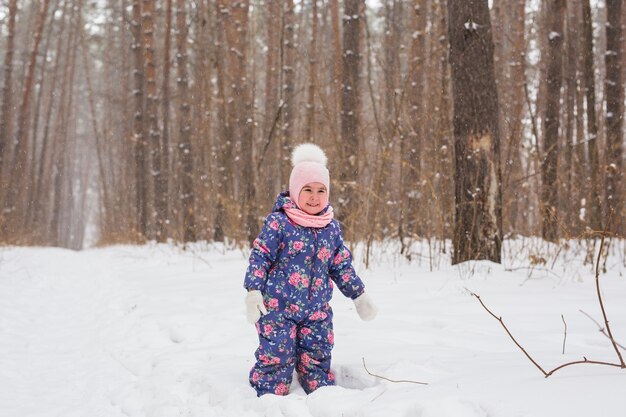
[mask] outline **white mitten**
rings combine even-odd
[[[252,290],[247,293],[245,301],[246,305],[246,318],[251,324],[255,324],[259,319],[262,315],[267,314],[267,311],[263,301],[263,297],[261,292],[257,290]]]
[[[376,317],[378,310],[373,301],[366,293],[364,293],[354,300],[355,307],[360,318],[365,321],[371,321]]]

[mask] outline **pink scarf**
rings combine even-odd
[[[301,226],[307,227],[322,228],[326,226],[330,223],[334,216],[332,207],[329,206],[327,211],[325,213],[318,215],[312,215],[305,212],[299,209],[294,205],[294,207],[283,207],[284,210],[288,217],[297,224]]]

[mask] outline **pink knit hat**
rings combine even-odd
[[[298,197],[302,188],[308,183],[317,182],[322,183],[326,188],[328,194],[330,183],[329,172],[326,166],[327,162],[327,158],[323,150],[317,145],[310,143],[298,145],[293,151],[292,156],[292,162],[293,168],[290,176],[289,185],[289,192],[291,200],[297,203]]]

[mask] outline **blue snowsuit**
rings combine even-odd
[[[287,395],[295,368],[301,385],[308,394],[321,386],[334,385],[334,374],[330,371],[331,351],[334,341],[332,322],[332,310],[328,303],[332,297],[334,282],[345,296],[355,299],[364,292],[364,285],[352,266],[352,255],[344,245],[339,223],[334,219],[324,228],[303,227],[293,222],[282,209],[287,205],[294,206],[286,191],[278,195],[271,214],[266,218],[262,230],[253,244],[244,283],[245,289],[261,291],[268,314],[262,316],[256,325],[260,343],[255,355],[257,361],[250,373],[250,382],[260,396],[267,393]]]

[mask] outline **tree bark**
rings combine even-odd
[[[579,44],[578,39],[579,15],[576,11],[576,3],[572,2],[567,8],[566,62],[565,69],[566,94],[565,103],[566,107],[565,122],[565,154],[563,160],[564,164],[563,169],[563,184],[562,188],[565,196],[570,196],[570,199],[561,199],[560,204],[560,210],[563,214],[564,220],[564,224],[570,228],[568,232],[573,232],[577,233],[577,215],[580,209],[580,199],[575,191],[574,178],[576,169],[574,136],[576,124],[576,102],[578,66],[577,68]]]
[[[145,74],[145,90],[146,94],[145,111],[149,135],[149,143],[151,151],[152,175],[154,182],[154,197],[153,204],[154,230],[148,235],[160,242],[164,242],[168,236],[167,223],[168,212],[167,189],[167,173],[163,172],[165,152],[162,146],[160,129],[158,121],[158,100],[156,66],[156,51],[154,31],[155,0],[142,0],[142,31]]]
[[[587,151],[589,159],[589,163],[587,168],[589,189],[588,208],[588,223],[592,229],[598,231],[603,230],[602,223],[600,192],[600,184],[601,178],[598,174],[600,171],[600,167],[598,145],[598,129],[596,111],[595,76],[593,46],[593,36],[591,10],[589,0],[582,0],[583,30],[584,77],[587,114]]]
[[[548,0],[549,8],[548,14],[550,31],[549,35],[548,66],[546,100],[546,114],[543,126],[544,137],[543,143],[541,204],[542,216],[542,235],[545,240],[556,242],[559,236],[558,197],[558,185],[557,181],[559,146],[560,104],[560,91],[563,77],[562,68],[562,54],[564,34],[564,29],[563,25],[565,12],[565,0]]]
[[[364,6],[363,0],[344,0],[343,26],[342,67],[341,134],[342,146],[340,157],[342,162],[339,176],[340,214],[345,226],[346,240],[351,240],[355,235],[356,211],[360,204],[356,187],[359,176],[360,133],[360,113],[361,109],[360,76],[362,62],[360,41],[363,23],[362,11]]]
[[[316,137],[315,121],[316,123],[315,116],[316,112],[315,101],[316,90],[318,81],[317,77],[318,67],[318,54],[317,50],[318,28],[318,13],[317,0],[311,0],[312,9],[311,12],[311,35],[309,47],[309,68],[308,66],[309,74],[306,111],[305,132],[304,136],[305,140],[312,140]]]
[[[161,162],[161,170],[158,178],[161,182],[160,186],[163,191],[161,206],[165,208],[165,225],[170,224],[168,205],[170,170],[170,137],[169,133],[170,117],[170,108],[171,94],[170,89],[171,59],[171,45],[173,12],[172,9],[172,0],[166,0],[165,23],[163,62],[163,76],[161,93],[162,95],[161,105],[162,109],[162,133],[160,139],[160,143],[159,150]],[[172,177],[176,176],[172,172]],[[186,27],[184,32],[187,33]]]
[[[144,239],[148,237],[148,167],[148,149],[146,141],[145,98],[145,86],[144,57],[142,47],[142,16],[141,0],[133,0],[132,7],[132,14],[131,29],[133,36],[133,43],[131,47],[133,51],[134,114],[133,121],[133,144],[135,179],[135,202],[137,213],[137,234]]]
[[[621,191],[622,181],[624,177],[622,169],[623,115],[624,88],[621,75],[622,59],[622,0],[606,0],[607,14],[606,35],[607,49],[605,55],[606,76],[605,80],[606,120],[607,160],[605,185],[606,191],[606,217],[605,224],[611,221],[611,230],[615,230],[620,235],[623,231],[623,207]]]
[[[282,108],[279,104],[280,92],[280,65],[281,37],[281,26],[276,24],[276,20],[282,21],[282,0],[266,0],[267,13],[266,11],[267,42],[265,93],[265,110],[264,137],[268,144],[268,148],[272,150],[274,157],[263,164],[264,173],[263,177],[267,177],[268,193],[273,196],[278,190],[282,190],[283,185],[280,166],[283,162],[280,158],[282,146],[281,129],[276,129]]]
[[[285,9],[283,17],[282,69],[282,100],[283,104],[282,119],[282,134],[281,161],[280,166],[282,189],[287,189],[289,177],[291,170],[291,165],[290,161],[291,151],[295,129],[296,112],[295,91],[295,75],[296,58],[295,54],[297,46],[296,42],[295,29],[296,24],[295,17],[295,8],[293,0],[285,0]]]
[[[453,241],[453,264],[471,260],[487,259],[499,263],[501,259],[502,231],[501,202],[500,142],[498,120],[498,106],[493,57],[494,49],[487,0],[448,0],[448,25],[450,44],[450,58],[454,106],[455,174],[455,223]]]
[[[191,140],[191,108],[189,100],[189,85],[187,65],[187,43],[188,35],[185,5],[185,0],[177,0],[176,26],[177,30],[176,40],[177,46],[177,81],[180,100],[179,111],[179,157],[181,165],[182,186],[181,195],[183,223],[183,241],[188,242],[196,241],[195,218],[195,196],[193,182],[193,156]]]
[[[43,0],[40,9],[37,20],[32,48],[30,54],[23,87],[21,103],[18,114],[17,131],[15,142],[15,148],[9,176],[10,183],[4,204],[7,220],[2,225],[3,236],[11,235],[13,239],[19,239],[24,225],[27,209],[30,202],[26,201],[29,193],[30,182],[26,180],[26,173],[29,172],[28,166],[29,142],[29,128],[32,94],[34,83],[37,57],[45,23],[47,18],[50,0]]]
[[[424,132],[422,125],[424,120],[423,113],[424,77],[424,60],[426,44],[426,28],[427,0],[412,0],[410,13],[411,35],[411,42],[409,52],[407,76],[407,96],[408,106],[406,110],[407,132],[401,139],[400,148],[401,159],[400,172],[402,201],[400,210],[401,218],[399,225],[401,238],[405,236],[415,236],[421,234],[419,223],[419,209],[422,195],[421,174],[422,143]]]
[[[17,0],[10,0],[8,10],[9,14],[8,18],[7,29],[6,48],[4,60],[4,80],[2,94],[2,105],[0,109],[0,186],[3,185],[4,178],[2,174],[6,157],[7,146],[11,137],[11,131],[10,127],[12,102],[13,82],[12,78],[13,70],[13,58],[15,50],[15,25],[17,13]],[[2,193],[0,193],[0,207],[2,204]]]

